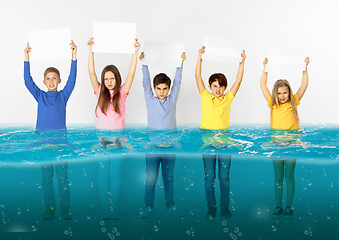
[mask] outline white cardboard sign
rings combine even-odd
[[[71,32],[70,28],[64,28],[60,29],[56,29],[37,31],[32,31],[28,33],[29,43],[32,50],[30,54],[30,61],[56,60],[57,59],[67,59],[71,58],[72,54],[70,47],[71,39]]]
[[[92,48],[93,52],[111,53],[134,54],[135,52],[134,44],[136,36],[136,23],[109,22],[93,22],[93,35],[95,43]]]
[[[185,46],[183,45],[185,44],[177,43],[170,43],[154,41],[145,41],[143,50],[146,57],[142,60],[142,64],[147,65],[152,65],[170,67],[180,67],[182,62],[182,60],[181,56],[184,51]]]
[[[240,47],[233,43],[229,40],[224,38],[206,35],[204,40],[205,52],[201,57],[205,60],[217,62],[233,62],[237,61],[240,62],[242,58],[241,59],[242,50]]]

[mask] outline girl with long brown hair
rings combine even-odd
[[[89,74],[94,93],[97,98],[97,102],[95,110],[95,127],[99,129],[110,130],[123,130],[125,126],[125,100],[129,93],[134,77],[136,69],[138,52],[140,45],[137,38],[134,44],[135,50],[130,65],[128,74],[125,82],[122,86],[121,78],[119,70],[113,65],[107,65],[102,71],[100,84],[95,73],[94,58],[94,54],[92,51],[92,47],[94,43],[94,38],[91,38],[87,43],[89,50],[89,55],[88,64]],[[101,159],[97,161],[98,171],[98,186],[102,209],[102,219],[119,219],[119,214],[117,210],[117,203],[119,199],[121,172],[122,157],[117,156],[113,160],[110,156],[106,159]],[[113,134],[109,134],[109,136],[99,139],[101,146],[108,150],[118,149],[122,147],[121,139]]]

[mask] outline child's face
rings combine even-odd
[[[155,91],[157,98],[161,99],[165,99],[168,95],[170,88],[169,86],[163,83],[156,85],[155,87]]]
[[[279,87],[277,91],[277,93],[278,99],[280,104],[287,103],[285,102],[289,101],[289,88],[286,86],[282,86],[284,87]]]
[[[215,97],[219,97],[223,95],[223,94],[226,89],[226,87],[224,86],[220,86],[218,81],[214,81],[210,86],[209,84],[209,87],[212,92],[212,93]]]
[[[109,71],[107,71],[104,76],[104,83],[107,89],[108,88],[109,90],[113,90],[115,88],[116,82],[115,76],[113,72]]]
[[[57,91],[58,84],[60,84],[61,80],[58,75],[58,74],[54,72],[51,72],[47,73],[43,82],[45,84],[49,91]]]

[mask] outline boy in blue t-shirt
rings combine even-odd
[[[154,130],[170,130],[176,128],[176,105],[178,97],[182,75],[182,66],[177,68],[170,96],[168,94],[170,89],[171,81],[167,74],[161,73],[154,77],[153,84],[156,96],[153,95],[149,72],[147,64],[142,66],[143,76],[143,82],[147,111],[147,128]],[[174,181],[173,176],[175,161],[175,154],[147,154],[146,157],[146,175],[147,173],[145,191],[145,206],[140,217],[147,218],[151,217],[154,204],[155,191],[155,187],[158,177],[159,168],[161,162],[162,173],[164,184],[166,208],[166,215],[173,217],[180,217],[184,216],[175,210],[173,197],[174,187],[173,189]],[[187,57],[184,52],[181,57],[183,63]],[[140,60],[144,59],[144,53],[141,53]],[[156,147],[166,147],[165,144],[161,144]]]
[[[76,79],[77,65],[76,55],[77,47],[72,40],[70,44],[72,52],[72,60],[70,74],[67,83],[63,90],[59,91],[57,89],[61,81],[59,72],[56,68],[52,67],[47,68],[44,73],[44,78],[43,82],[49,90],[46,92],[37,87],[30,74],[29,52],[32,52],[28,42],[25,50],[24,75],[25,85],[38,103],[38,107],[36,127],[36,132],[46,132],[51,130],[60,132],[64,132],[66,129],[66,108],[67,102],[74,88]],[[68,162],[59,162],[55,164],[56,173],[59,185],[60,205],[63,220],[71,220],[72,216],[69,210],[70,206],[70,202],[69,185],[67,173],[68,167]],[[46,210],[43,216],[43,220],[50,220],[54,218],[55,201],[53,185],[53,177],[54,173],[53,168],[53,163],[41,163],[42,174],[43,178],[43,188]],[[50,146],[52,150],[54,145]]]

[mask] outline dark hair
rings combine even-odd
[[[227,87],[227,79],[224,74],[220,73],[215,73],[211,75],[208,81],[210,86],[211,86],[213,82],[217,81],[221,87],[222,86]]]
[[[156,75],[153,80],[153,85],[154,89],[157,85],[161,84],[165,84],[170,88],[171,83],[171,79],[164,73],[160,73]]]
[[[97,105],[95,111],[99,107],[104,115],[107,115],[107,111],[108,109],[111,105],[112,103],[115,112],[116,112],[120,115],[119,105],[120,97],[121,77],[121,76],[118,69],[113,65],[107,65],[102,71],[101,78],[101,82],[100,93]],[[105,73],[110,71],[114,74],[116,83],[115,82],[114,93],[112,99],[111,98],[110,92],[105,85],[104,80],[105,82]]]
[[[60,74],[59,70],[54,67],[48,67],[44,72],[44,80],[46,76],[46,75],[51,72],[53,72],[57,74],[60,80]]]

